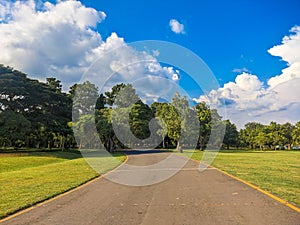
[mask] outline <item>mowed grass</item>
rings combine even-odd
[[[300,206],[300,151],[268,151],[264,152],[260,151],[242,151],[238,152],[234,151],[220,151],[211,165],[213,166],[251,183],[289,202]],[[192,158],[200,161],[204,152],[197,151],[193,154]]]
[[[5,154],[0,154],[0,219],[15,212],[62,193],[74,188],[100,175],[90,167],[86,161],[79,153],[57,152],[46,153],[42,152],[41,153]],[[97,159],[97,163],[101,165],[96,169],[102,174],[114,168],[124,161],[126,157],[122,154],[115,154],[115,157],[119,160],[114,160],[110,157],[101,157]]]

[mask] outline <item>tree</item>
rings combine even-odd
[[[199,122],[199,136],[198,145],[201,150],[204,150],[208,142],[210,134],[211,126],[211,111],[209,107],[205,102],[200,102],[202,103],[199,103],[194,107],[198,116]]]
[[[80,115],[79,119],[75,122],[73,124],[73,128],[75,132],[76,136],[76,140],[80,143],[78,143],[78,147],[81,149],[96,149],[99,147],[98,144],[98,134],[95,123],[95,119],[93,115]]]
[[[162,142],[162,147],[164,148],[168,147],[168,144],[167,144],[170,139],[170,137],[166,134],[168,134],[167,117],[168,106],[169,107],[170,107],[168,103],[154,102],[151,105],[151,109],[156,119],[157,117],[158,119],[158,124],[160,128],[157,129],[157,132],[156,132],[159,137],[161,137]]]
[[[279,124],[275,122],[271,121],[269,125],[270,126],[267,126],[269,142],[269,144],[271,147],[271,148],[275,149],[275,146],[279,145],[280,146],[286,145],[285,144],[287,140],[283,133],[282,126]]]
[[[27,140],[27,136],[30,132],[31,124],[21,113],[18,113],[8,110],[5,111],[0,113],[0,139],[2,143],[2,147],[10,147],[3,144],[7,143],[11,144],[9,145],[16,148],[24,146]]]
[[[137,138],[141,139],[145,139],[151,135],[149,127],[149,124],[152,118],[154,118],[154,115],[152,111],[148,105],[143,103],[140,99],[138,102],[137,102],[131,107],[129,115],[129,120],[130,128],[132,132]]]
[[[225,133],[223,141],[223,142],[226,146],[228,150],[230,146],[237,146],[238,138],[238,132],[235,124],[231,123],[230,120],[229,120],[222,121],[226,127]]]
[[[95,109],[100,110],[105,108],[106,100],[105,96],[101,93],[99,97],[98,97],[96,102]]]
[[[300,145],[300,121],[296,123],[294,128],[292,132],[292,139],[293,145]]]
[[[57,78],[51,77],[50,78],[46,78],[46,84],[52,89],[56,92],[59,93],[61,93],[62,88],[61,81],[56,79]]]
[[[8,67],[0,66],[0,112],[10,111],[21,114],[31,123],[31,128],[28,136],[32,137],[27,143],[29,147],[42,146],[50,146],[55,142],[53,141],[54,137],[63,137],[70,134],[71,130],[66,124],[71,120],[71,113],[72,103],[70,98],[64,93],[60,92],[60,82],[53,78],[48,78],[48,84],[42,83],[36,80],[29,79],[26,74]]]
[[[281,129],[283,133],[284,139],[285,137],[286,143],[287,145],[289,150],[290,150],[293,143],[293,131],[295,128],[295,126],[290,123],[286,123],[281,125]]]
[[[73,120],[77,121],[81,115],[83,115],[94,114],[95,110],[96,102],[99,96],[98,93],[98,89],[95,85],[88,81],[83,82],[85,83],[79,84],[78,84],[71,89],[72,95],[74,95],[73,100]],[[75,90],[73,89],[76,88]]]
[[[71,98],[72,100],[74,98],[78,84],[76,84],[72,85],[69,89],[69,95]]]
[[[239,132],[241,133],[240,137],[242,140],[241,141],[250,147],[252,149],[256,148],[256,137],[258,136],[259,132],[262,132],[265,126],[257,122],[250,122],[246,124],[245,125],[245,129],[243,129]]]
[[[113,100],[106,100],[112,102],[113,102],[115,106],[116,106],[120,108],[132,107],[130,106],[138,102],[140,99],[136,93],[136,91],[131,84],[129,84],[122,86],[123,87],[117,85],[113,87],[113,90],[111,95],[113,95]],[[108,96],[107,99],[109,99]]]
[[[106,99],[106,103],[110,106],[113,106],[115,99],[118,94],[126,85],[122,83],[120,84],[118,84],[111,88],[113,89],[110,91],[105,92]]]
[[[167,119],[168,135],[171,139],[172,138],[177,144],[176,150],[182,151],[182,145],[181,141],[185,140],[181,137],[187,137],[187,134],[186,134],[189,130],[189,124],[184,121],[188,119],[190,110],[189,109],[189,105],[187,100],[186,97],[181,97],[179,93],[175,93],[172,99],[172,101],[167,113],[168,113]]]
[[[268,144],[267,143],[267,139],[268,141],[266,133],[263,131],[259,131],[259,132],[255,138],[255,142],[258,146],[259,144],[260,150],[263,150],[264,149],[264,145]]]
[[[115,136],[112,125],[112,109],[110,108],[102,108],[104,109],[97,110],[96,113],[96,125],[99,136],[104,146],[109,152],[113,152],[114,150],[115,144],[117,140],[116,141]]]

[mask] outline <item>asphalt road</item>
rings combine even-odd
[[[300,225],[300,214],[284,205],[258,191],[212,168],[199,172],[197,163],[193,161],[188,161],[184,168],[168,179],[152,185],[140,186],[129,186],[115,183],[105,178],[99,179],[75,191],[49,202],[36,206],[31,210],[5,221],[0,225],[87,225],[91,224],[96,225],[132,225],[136,224],[163,225],[183,225],[192,224],[221,225]],[[150,154],[130,154],[127,164],[140,166],[153,164],[169,157],[171,153],[152,153]],[[145,180],[157,179],[156,174],[160,174],[164,171],[172,171],[173,168],[164,168],[160,169],[151,169],[151,174],[146,176]],[[123,173],[126,169],[126,165],[111,173],[118,177],[122,175],[136,177],[136,173]]]

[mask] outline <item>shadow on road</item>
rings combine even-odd
[[[166,153],[171,153],[174,151],[170,150],[164,150],[148,149],[150,150],[144,149],[130,149],[126,150],[118,150],[118,152],[124,153],[128,155],[134,155],[145,154],[149,154]]]

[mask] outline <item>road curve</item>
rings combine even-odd
[[[199,165],[193,161],[189,160],[183,169],[170,178],[157,184],[142,186],[130,186],[118,184],[104,178],[91,183],[75,191],[51,201],[41,204],[26,212],[2,222],[1,225],[99,225],[133,225],[137,224],[150,225],[156,224],[169,225],[194,224],[215,225],[287,225],[300,225],[300,214],[258,191],[212,168],[200,173],[197,169]],[[137,165],[149,165],[167,158],[171,153],[157,152],[132,152],[126,164]],[[156,169],[157,174],[162,172]]]

